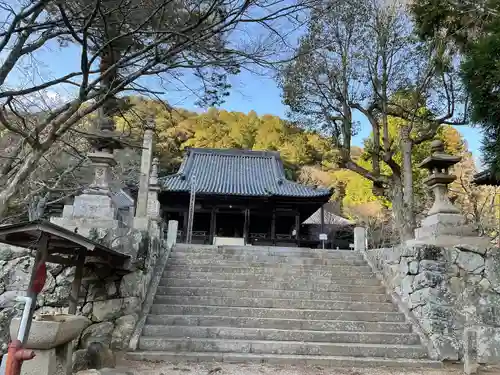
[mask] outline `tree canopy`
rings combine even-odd
[[[444,67],[457,63],[456,55],[460,58],[461,73],[464,84],[470,98],[471,110],[471,120],[481,126],[483,133],[483,152],[484,160],[494,173],[500,176],[500,114],[500,68],[498,61],[500,54],[500,0],[480,0],[476,1],[466,0],[418,0],[413,3],[412,8],[420,37],[425,40],[429,40],[437,46],[440,52],[438,57],[442,59]]]

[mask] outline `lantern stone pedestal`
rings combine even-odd
[[[22,366],[21,375],[66,375],[66,360],[67,346],[73,340],[79,337],[80,333],[91,323],[90,320],[82,316],[68,315],[41,315],[39,319],[33,321],[31,327],[28,339],[25,348],[35,350],[36,357],[29,361],[25,361]],[[20,321],[18,317],[11,320],[10,331],[11,338],[16,339]]]
[[[407,241],[407,245],[418,245],[423,244],[427,245],[442,246],[466,245],[487,246],[488,240],[477,236],[478,232],[475,227],[466,223],[465,217],[461,214],[459,209],[452,204],[448,196],[448,185],[452,183],[457,177],[449,173],[449,169],[460,161],[462,157],[445,154],[443,141],[436,140],[431,143],[432,154],[423,161],[418,167],[428,169],[430,174],[424,181],[427,187],[433,192],[434,198],[434,202],[426,218],[422,220],[420,227],[415,230],[415,239]]]

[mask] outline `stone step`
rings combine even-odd
[[[288,283],[291,285],[329,285],[333,284],[369,286],[381,286],[380,281],[372,274],[367,274],[362,277],[357,276],[344,276],[326,273],[326,276],[310,275],[275,275],[277,276],[263,274],[257,275],[253,273],[244,273],[238,274],[226,273],[206,272],[176,271],[165,271],[159,285],[165,285],[166,280],[175,279],[192,279],[204,281],[216,280],[237,281],[242,281],[256,283]]]
[[[190,279],[168,278],[162,278],[159,286],[157,290],[157,294],[166,294],[166,287],[192,287],[236,288],[245,289],[251,288],[262,289],[305,291],[334,292],[339,292],[344,293],[348,292],[357,293],[385,293],[385,288],[376,280],[368,280],[372,283],[365,285],[354,284],[352,280],[339,280],[335,283],[331,282],[318,282],[314,283],[309,279],[286,281],[272,280],[268,281],[250,280],[221,280],[209,278],[203,279],[198,278]]]
[[[279,318],[262,318],[218,316],[178,315],[149,315],[146,320],[146,324],[154,326],[192,326],[250,328],[254,329],[259,328],[270,328],[274,329],[324,331],[337,331],[366,332],[373,331],[378,332],[401,333],[412,333],[411,325],[405,322],[354,321],[338,320],[315,320]]]
[[[442,368],[443,364],[441,362],[421,359],[397,359],[377,357],[324,356],[300,355],[270,354],[234,353],[229,353],[174,351],[170,352],[162,351],[136,351],[126,353],[126,358],[132,360],[156,362],[166,362],[175,363],[188,361],[189,362],[215,362],[238,363],[263,363],[283,365],[290,364],[308,366],[319,366],[333,368],[339,368],[343,367],[348,368],[368,368],[381,367],[396,368],[400,371],[406,369],[415,369]]]
[[[160,296],[156,295],[154,304],[179,305],[201,305],[216,306],[239,307],[275,308],[286,309],[302,309],[325,310],[340,310],[363,311],[393,312],[397,310],[391,303],[375,302],[342,301],[322,300],[302,300],[269,298],[241,298],[194,296]]]
[[[363,277],[366,275],[372,275],[372,272],[368,266],[303,266],[286,265],[280,266],[276,265],[272,266],[246,266],[242,265],[236,266],[202,265],[173,265],[167,264],[164,274],[165,275],[172,271],[225,273],[240,274],[246,274],[271,275],[276,276],[285,275],[330,276],[334,275],[341,276],[350,276]]]
[[[262,254],[284,256],[294,255],[305,256],[320,256],[340,258],[343,257],[363,257],[360,253],[355,252],[351,250],[311,249],[312,248],[290,247],[262,246],[212,246],[208,245],[202,246],[197,246],[182,244],[178,244],[174,246],[172,253],[206,254],[232,254],[236,255],[245,254],[253,254],[260,255]]]
[[[179,259],[174,257],[169,259],[169,265],[211,265],[237,267],[253,267],[251,268],[277,265],[282,267],[291,265],[296,266],[365,266],[368,264],[363,260],[356,260],[318,259],[296,258],[291,257],[278,259],[263,260],[259,259],[255,260],[238,260],[230,258],[228,259],[204,258],[189,258]]]
[[[418,345],[420,341],[418,335],[410,333],[361,332],[345,331],[322,331],[300,330],[289,330],[254,328],[214,327],[192,326],[168,326],[146,325],[143,331],[143,337],[184,338],[204,338],[238,340],[252,340],[291,341],[341,343],[385,344],[390,345]]]
[[[253,251],[240,251],[236,252],[232,251],[223,251],[187,252],[173,250],[170,256],[174,259],[231,259],[237,261],[284,261],[288,259],[297,259],[312,260],[323,259],[333,261],[365,261],[362,255],[358,253],[350,253],[346,255],[342,254],[337,254],[333,252],[300,252],[290,253],[266,251],[265,252]]]
[[[157,296],[194,296],[221,297],[237,299],[238,298],[263,298],[286,299],[324,300],[345,301],[382,302],[390,302],[389,297],[385,294],[379,293],[379,294],[327,292],[309,291],[258,289],[215,288],[211,287],[159,287],[157,290]]]
[[[236,352],[258,354],[283,354],[306,355],[344,356],[363,357],[406,358],[417,359],[421,359],[427,357],[427,353],[420,345],[397,345],[375,344],[345,343],[301,342],[302,341],[240,340],[197,338],[156,338],[144,336],[140,338],[138,348],[140,350],[163,351],[180,351],[232,353]]]
[[[184,305],[180,304],[176,305],[154,304],[151,309],[151,314],[162,315],[187,315],[210,316],[222,316],[241,317],[258,318],[281,319],[327,320],[367,321],[368,322],[404,322],[405,318],[402,313],[393,311],[391,312],[367,311],[331,310],[297,309],[269,308],[245,307],[214,306],[200,305]]]

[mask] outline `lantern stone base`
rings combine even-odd
[[[61,315],[41,315],[38,320],[33,320],[25,348],[34,350],[36,356],[31,360],[23,362],[21,375],[66,375],[66,355],[70,342],[79,336],[83,329],[90,325],[90,320],[82,316],[68,315],[61,314]],[[16,318],[11,320],[10,331],[11,338],[16,338],[20,323],[20,319]]]
[[[443,247],[446,246],[466,245],[481,246],[488,246],[488,240],[484,238],[478,237],[478,232],[475,226],[467,224],[465,219],[461,214],[447,213],[436,213],[423,219],[421,226],[415,230],[415,239],[407,241],[407,245],[411,246],[416,245],[431,245]]]

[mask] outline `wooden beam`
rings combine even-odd
[[[68,258],[60,256],[54,255],[49,255],[47,259],[47,262],[65,265],[70,266],[76,266],[77,264],[77,262],[75,258]]]

